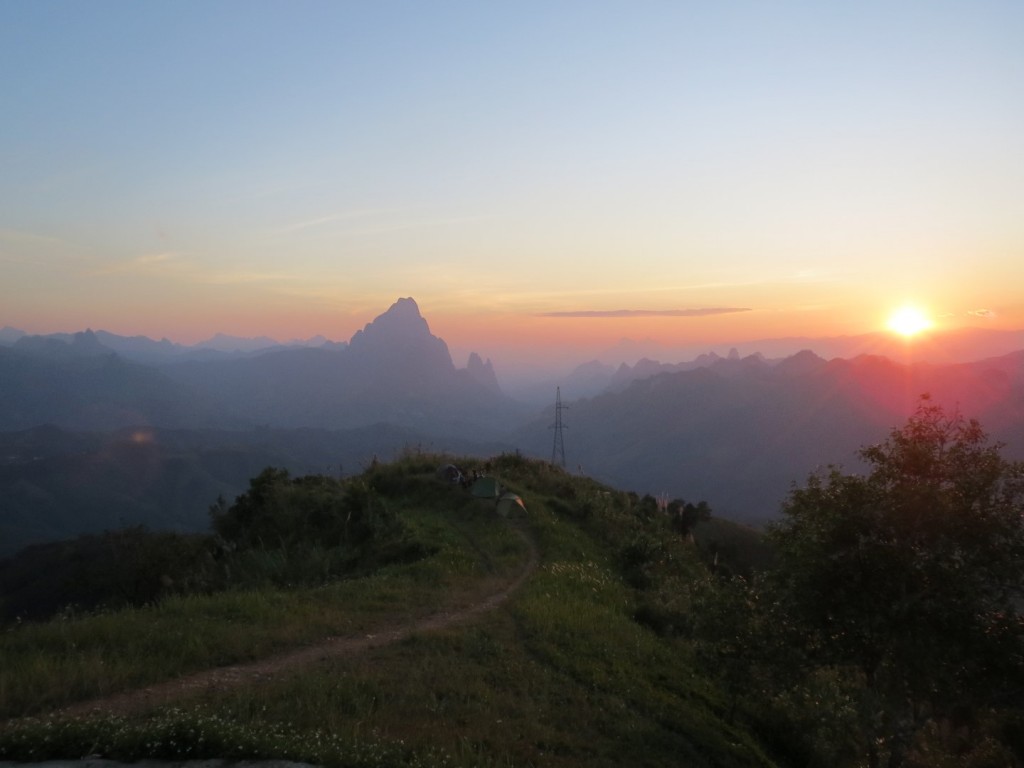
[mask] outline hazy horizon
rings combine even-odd
[[[673,345],[650,339],[621,338],[612,345],[578,345],[546,349],[539,355],[527,347],[515,346],[497,347],[486,343],[480,348],[461,347],[452,344],[435,330],[429,314],[416,303],[431,333],[445,341],[455,367],[464,368],[470,356],[476,354],[493,363],[499,382],[514,394],[521,394],[532,385],[567,376],[582,365],[595,362],[614,367],[624,364],[632,366],[645,359],[665,364],[687,363],[709,354],[725,357],[734,352],[742,356],[758,354],[770,359],[783,359],[806,349],[826,359],[871,354],[888,356],[899,362],[966,363],[1024,349],[1024,329],[1008,329],[1002,332],[979,326],[950,329],[930,329],[906,338],[890,330],[869,329],[861,333],[837,336],[799,336],[742,340],[712,344]],[[240,342],[265,340],[269,344],[302,344],[321,337],[325,343],[348,343],[354,334],[364,328],[365,323],[344,338],[331,338],[319,333],[303,339],[284,339],[271,336],[239,337],[216,331],[194,342],[183,342],[164,334],[146,337],[154,341],[167,340],[187,348],[210,347],[224,351],[248,351],[258,353],[261,348],[227,342],[216,343],[222,335]],[[46,334],[33,334],[7,323],[3,329],[31,335],[70,335],[89,330],[128,337],[111,329],[89,326]],[[389,307],[381,307],[366,323],[385,313]]]

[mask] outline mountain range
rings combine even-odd
[[[413,298],[404,298],[355,334],[347,344],[322,344],[318,346],[271,346],[255,351],[242,345],[227,352],[217,338],[196,348],[181,348],[165,340],[155,342],[90,331],[58,336],[20,336],[10,347],[0,345],[0,430],[20,430],[47,423],[74,429],[105,430],[144,425],[174,428],[272,426],[276,427],[350,429],[383,422],[418,429],[433,435],[499,434],[513,425],[523,408],[502,393],[490,362],[472,354],[467,368],[456,369],[445,342],[431,333]]]
[[[880,440],[910,414],[924,392],[945,408],[979,420],[1011,457],[1024,458],[1024,350],[963,363],[912,362],[878,355],[826,358],[807,350],[778,359],[731,350],[725,357],[710,352],[679,364],[642,359],[632,364],[585,363],[559,381],[544,382],[547,398],[524,403],[505,394],[492,362],[473,352],[464,368],[456,367],[445,341],[432,334],[414,299],[404,297],[342,344],[316,339],[290,346],[218,337],[195,347],[92,331],[43,337],[0,331],[0,555],[42,539],[131,524],[188,530],[206,527],[206,509],[219,494],[229,498],[243,491],[247,480],[269,463],[300,473],[342,471],[407,450],[455,451],[478,456],[515,451],[551,458],[554,390],[558,385],[567,410],[563,435],[568,467],[628,490],[709,502],[716,515],[755,523],[773,518],[792,484],[831,462],[857,468],[857,448]]]
[[[709,501],[718,514],[750,522],[762,522],[777,516],[780,504],[793,482],[801,482],[813,471],[835,463],[857,471],[857,448],[881,441],[891,429],[902,424],[926,394],[950,413],[978,419],[1011,458],[1024,459],[1024,351],[968,364],[944,365],[921,363],[907,366],[876,355],[827,361],[806,351],[777,362],[755,355],[717,360],[704,367],[638,378],[623,388],[571,402],[565,437],[566,452],[576,467],[614,485]],[[529,453],[539,455],[552,444],[544,429],[552,420],[539,418],[519,430],[515,439]]]
[[[163,338],[158,341],[142,335],[128,337],[101,330],[96,331],[88,330],[81,333],[93,336],[105,351],[112,351],[132,360],[151,363],[188,359],[207,359],[218,354],[235,355],[253,354],[277,348],[313,347],[340,348],[346,346],[346,342],[334,342],[321,335],[304,340],[293,340],[283,344],[268,337],[241,337],[218,333],[208,339],[193,345],[183,345]],[[25,345],[38,345],[40,338],[73,344],[79,333],[55,333],[40,337],[9,326],[0,328],[0,345],[12,346],[21,342]]]

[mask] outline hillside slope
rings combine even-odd
[[[8,716],[44,711],[107,691],[124,690],[233,661],[244,661],[332,636],[368,637],[398,624],[413,629],[404,639],[354,655],[323,659],[224,690],[209,686],[185,692],[177,705],[160,705],[121,717],[19,721],[0,727],[0,760],[79,756],[87,752],[120,759],[200,757],[283,758],[325,765],[603,765],[784,766],[777,737],[772,760],[751,722],[728,723],[728,699],[695,663],[691,647],[679,629],[685,615],[686,585],[705,572],[693,544],[673,530],[651,501],[511,455],[484,460],[457,460],[464,472],[487,472],[524,500],[527,511],[511,522],[495,514],[495,502],[438,478],[437,467],[451,458],[415,454],[391,465],[378,465],[339,486],[341,494],[371,494],[375,505],[398,517],[420,557],[349,578],[303,587],[263,587],[164,598],[158,605],[24,625],[1,634],[0,705]],[[506,602],[462,625],[430,628],[417,625],[423,617],[472,605],[521,574],[531,554],[512,526],[522,526],[537,545],[540,566]]]

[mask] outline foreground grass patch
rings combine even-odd
[[[105,759],[135,761],[142,755],[154,760],[260,759],[273,754],[275,758],[332,767],[353,766],[376,768],[398,765],[429,767],[444,764],[443,755],[440,761],[429,755],[423,760],[401,744],[368,740],[354,740],[324,731],[299,730],[286,723],[260,724],[258,728],[213,713],[172,708],[145,720],[106,717],[87,720],[32,720],[24,722],[0,739],[0,761],[33,762],[63,756],[102,755]]]
[[[109,717],[91,724],[79,722],[34,723],[17,736],[0,738],[0,759],[39,759],[39,745],[46,737],[63,757],[92,753],[116,759],[210,757],[298,760],[328,766],[678,766],[770,766],[743,731],[726,726],[703,700],[688,661],[665,650],[652,658],[645,643],[618,650],[605,640],[583,649],[585,657],[571,658],[580,638],[575,630],[549,648],[539,648],[523,639],[520,612],[533,610],[527,601],[469,627],[420,635],[356,658],[333,660],[284,678],[201,698],[187,710],[173,709],[130,720]],[[578,632],[599,614],[574,624]],[[577,604],[563,602],[564,611],[575,611]]]
[[[384,624],[408,622],[444,607],[460,605],[488,592],[523,566],[529,551],[522,537],[479,507],[471,506],[458,511],[410,509],[405,512],[415,532],[435,553],[418,562],[388,566],[366,577],[334,582],[313,589],[238,591],[170,598],[157,606],[22,625],[0,634],[0,717],[8,718],[48,711],[67,704],[165,680],[206,668],[261,658],[275,652],[334,635],[370,632]]]

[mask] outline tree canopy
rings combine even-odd
[[[830,667],[849,675],[859,692],[858,707],[869,765],[901,766],[916,733],[925,722],[950,716],[954,709],[991,704],[1011,694],[1020,695],[1024,666],[1024,524],[1024,465],[1004,459],[975,420],[948,413],[924,396],[910,420],[881,443],[860,451],[870,470],[865,475],[845,474],[836,468],[810,477],[805,487],[794,488],[783,507],[784,518],[769,533],[779,553],[775,592],[791,622],[803,632],[807,663],[819,667]]]
[[[210,509],[212,528],[224,540],[240,547],[291,547],[317,544],[329,547],[360,544],[397,525],[394,515],[390,514],[377,494],[362,481],[343,482],[320,474],[291,478],[287,470],[267,466],[257,477],[250,479],[250,489],[239,496],[230,507],[221,499]]]

